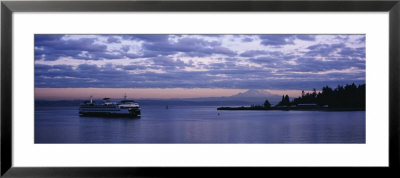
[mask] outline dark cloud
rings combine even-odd
[[[347,48],[342,48],[339,53],[341,55],[347,57],[354,57],[365,58],[365,47],[357,48],[353,48],[345,47]]]
[[[338,59],[326,61],[322,61],[322,60],[309,57],[301,57],[295,61],[299,64],[290,67],[290,69],[286,71],[301,72],[320,72],[332,70],[342,70],[347,69],[351,67],[355,67],[361,69],[365,69],[365,61],[356,60],[342,59]]]
[[[276,56],[280,56],[284,55],[280,52],[273,51],[257,50],[248,50],[250,51],[246,51],[240,54],[241,57],[253,57],[261,55],[266,55]]]
[[[210,37],[214,38],[218,38],[223,36],[225,35],[213,34],[201,34],[201,36]]]
[[[121,43],[121,40],[119,38],[113,37],[112,36],[108,38],[107,41],[109,43]]]
[[[339,43],[335,44],[321,44],[313,45],[307,48],[311,50],[304,55],[310,57],[314,57],[318,56],[327,58],[329,60],[345,60],[349,62],[350,63],[352,63],[352,58],[366,59],[365,58],[365,47],[355,48],[348,47],[343,43]]]
[[[147,67],[142,65],[127,65],[123,66],[117,66],[120,68],[124,70],[140,70],[147,69]]]
[[[364,44],[365,44],[365,43],[366,38],[364,34],[363,36],[358,39],[358,42]]]
[[[256,58],[250,58],[249,60],[255,63],[261,64],[270,63],[276,62],[280,62],[282,60],[280,60],[275,57],[258,57]]]
[[[309,52],[306,53],[306,56],[318,56],[331,57],[334,52],[337,52],[346,47],[344,43],[339,43],[337,44],[319,44],[313,45],[308,47],[309,51]]]
[[[158,35],[150,34],[152,35],[144,34],[135,34],[133,35],[121,35],[122,38],[126,40],[135,40],[147,42],[151,43],[166,42],[168,41],[169,37],[169,35]]]
[[[143,44],[143,47],[145,51],[144,57],[151,57],[161,55],[169,55],[178,53],[182,53],[182,55],[192,57],[202,57],[209,56],[213,54],[219,54],[229,56],[233,56],[237,53],[225,47],[222,47],[220,42],[216,41],[207,41],[203,39],[187,37],[179,39],[177,42],[172,42],[168,41],[147,43]]]
[[[240,54],[241,57],[253,57],[255,56],[268,54],[268,53],[267,51],[259,50],[248,50],[250,51],[246,51]]]
[[[35,60],[41,59],[48,60],[55,60],[61,57],[71,57],[79,59],[89,59],[106,58],[115,57],[107,54],[107,46],[105,45],[95,44],[95,38],[83,38],[76,40],[62,40],[63,35],[35,35]],[[83,55],[80,55],[83,53],[88,53],[91,57]]]
[[[252,38],[246,37],[242,39],[242,42],[252,42],[254,40]]]
[[[259,35],[260,41],[261,39],[261,44],[267,46],[272,46],[279,47],[283,45],[289,45],[294,44],[295,35]]]
[[[223,63],[216,63],[208,66],[209,71],[189,71],[175,70],[165,73],[148,72],[135,74],[128,73],[129,70],[140,70],[144,67],[139,65],[118,66],[114,67],[110,66],[99,67],[95,65],[81,64],[75,70],[68,66],[57,66],[35,65],[35,87],[67,88],[72,87],[121,88],[217,88],[255,88],[284,89],[298,89],[317,88],[326,85],[332,85],[343,84],[343,81],[353,82],[357,81],[360,82],[359,78],[365,76],[362,74],[328,74],[324,75],[308,74],[302,74],[276,73],[260,68],[256,69],[249,67],[238,66],[232,68]],[[173,62],[168,59],[158,59],[159,62],[168,65]],[[340,79],[331,81],[326,79],[333,77]],[[117,70],[122,68],[125,70]]]
[[[129,45],[125,45],[121,47],[121,51],[126,52],[128,52],[130,50],[130,46]]]
[[[82,64],[78,66],[78,71],[84,72],[87,71],[87,72],[96,71],[98,69],[97,65],[83,64]]]
[[[316,36],[314,35],[296,35],[296,38],[301,40],[308,41],[315,41]]]
[[[160,56],[161,57],[157,57],[151,58],[153,65],[160,67],[158,68],[161,69],[168,70],[179,69],[179,68],[181,69],[185,67],[186,65],[182,60],[178,59],[176,60],[170,57]]]
[[[277,34],[275,35],[259,35],[260,41],[261,39],[261,44],[267,46],[279,47],[285,45],[290,45],[294,44],[294,40],[297,39],[305,41],[315,41],[315,39],[316,35],[303,35],[305,34],[297,35],[291,35],[281,34]]]
[[[365,51],[365,47],[353,47],[345,42],[345,34],[342,41],[332,44],[321,43],[308,46],[306,51],[301,50],[295,51],[286,51],[274,49],[274,51],[260,50],[251,50],[245,51],[238,55],[236,51],[226,45],[222,44],[221,35],[209,35],[212,39],[199,36],[183,35],[114,35],[110,36],[104,35],[109,43],[123,43],[120,39],[139,41],[142,45],[140,49],[133,51],[136,47],[118,44],[112,45],[121,45],[120,49],[109,50],[106,45],[102,45],[96,38],[82,38],[74,40],[65,40],[62,35],[35,35],[35,59],[55,60],[61,57],[68,57],[89,60],[130,58],[129,64],[115,64],[111,62],[103,65],[81,64],[77,66],[67,65],[53,65],[35,64],[35,87],[64,88],[83,88],[87,87],[106,88],[209,88],[284,89],[305,89],[319,88],[326,85],[333,86],[354,82],[365,83]],[[263,46],[282,47],[289,44],[294,44],[296,39],[310,42],[315,40],[315,35],[235,35],[235,43],[246,38],[252,39],[259,37]],[[356,40],[363,44],[364,36]],[[189,57],[201,57],[205,60],[192,59]],[[189,68],[202,69],[200,70],[185,70]],[[353,72],[347,71],[353,68]]]

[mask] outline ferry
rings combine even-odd
[[[141,114],[141,110],[139,104],[137,103],[133,100],[128,100],[125,95],[123,100],[122,100],[118,102],[114,102],[109,98],[103,98],[103,100],[99,103],[95,103],[97,102],[93,101],[92,96],[90,96],[90,100],[82,102],[79,109],[79,114],[83,116],[120,116],[139,117]]]

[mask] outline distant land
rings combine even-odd
[[[266,98],[272,103],[277,104],[280,100],[281,96],[272,94],[264,90],[250,89],[245,92],[234,95],[227,97],[212,97],[192,98],[188,98],[182,99],[178,98],[166,99],[138,99],[132,98],[141,105],[198,105],[221,106],[237,106],[257,104],[263,104]],[[80,106],[78,105],[85,100],[35,100],[35,104],[38,106]],[[123,98],[113,98],[114,100],[118,100]]]
[[[361,111],[365,110],[366,102],[365,96],[366,88],[366,84],[356,86],[353,82],[352,84],[340,85],[333,89],[328,86],[324,86],[321,91],[317,92],[315,88],[312,92],[307,93],[303,91],[301,96],[291,100],[288,95],[283,95],[281,101],[277,105],[273,105],[266,99],[263,105],[259,105],[253,104],[248,107],[243,106],[237,107],[218,107],[217,110],[310,110],[333,111]]]

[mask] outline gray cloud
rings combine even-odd
[[[201,36],[181,35],[102,35],[110,44],[122,46],[118,49],[110,50],[107,45],[101,43],[95,38],[89,38],[85,37],[74,40],[65,40],[62,35],[35,35],[35,60],[43,59],[47,61],[53,61],[63,57],[69,57],[75,59],[83,59],[87,61],[95,61],[101,59],[111,59],[106,63],[99,65],[83,63],[75,67],[69,64],[50,65],[35,63],[35,87],[60,88],[92,87],[103,88],[211,88],[297,89],[318,88],[327,85],[332,86],[354,82],[365,83],[365,59],[365,38],[360,37],[358,41],[361,45],[354,47],[348,46],[346,35],[340,37],[343,41],[335,43],[316,42],[316,35],[238,35],[234,37],[240,40],[248,38],[252,39],[258,36],[261,44],[258,48],[244,51],[239,54],[235,48],[222,42],[223,35],[211,35],[206,39]],[[295,45],[296,39],[315,43],[306,47],[307,51],[285,51],[284,45]],[[141,42],[142,46],[137,50],[132,50],[137,48],[121,44],[126,40]],[[128,57],[127,64],[113,63],[112,59],[122,59]],[[272,51],[262,49],[270,46],[276,49]],[[344,71],[352,68],[354,72]],[[250,44],[243,41],[241,45]],[[239,41],[235,40],[231,43]]]

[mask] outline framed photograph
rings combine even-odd
[[[349,171],[368,173],[372,170],[386,173],[399,167],[399,57],[400,1],[143,1],[2,1],[1,9],[1,174],[5,176],[97,177],[170,176],[195,171],[208,176],[210,171],[240,173],[283,172],[282,168],[295,170],[304,173],[318,169],[344,168]],[[332,174],[341,174],[335,170]]]

